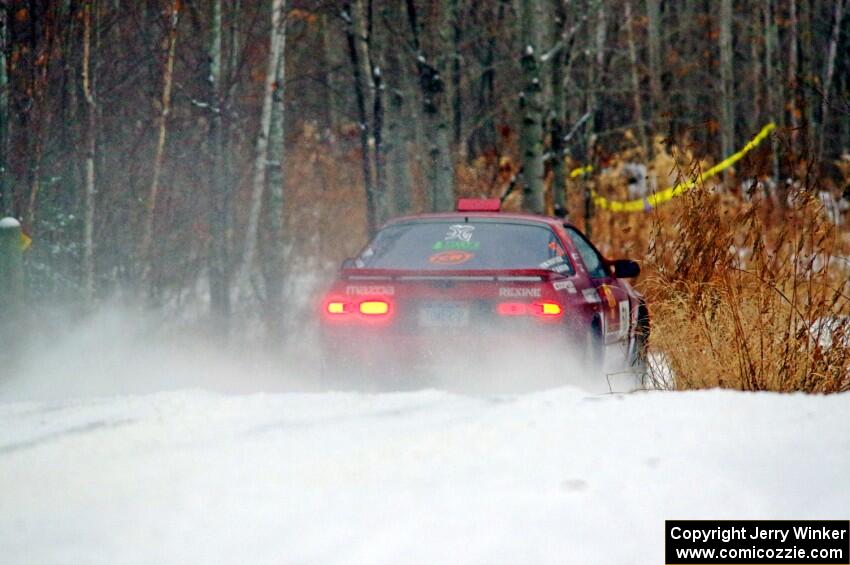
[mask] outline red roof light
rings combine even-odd
[[[487,199],[459,198],[457,204],[457,212],[499,212],[501,207],[501,201],[497,198]]]

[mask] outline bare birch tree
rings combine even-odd
[[[284,265],[285,251],[284,206],[285,120],[286,21],[286,2],[284,1],[281,8],[277,39],[280,52],[274,73],[275,79],[275,86],[272,97],[272,112],[269,133],[268,157],[266,161],[268,190],[267,229],[266,251],[263,263],[263,271],[265,279],[266,303],[264,311],[266,319],[267,334],[270,344],[279,344],[283,341],[284,313]]]
[[[140,253],[145,271],[146,276],[152,272],[152,243],[155,224],[156,205],[160,190],[160,184],[167,139],[167,127],[171,109],[175,57],[181,9],[181,0],[172,0],[168,13],[169,24],[166,41],[166,56],[164,65],[158,122],[158,132],[152,171],[152,178],[146,201],[144,227]]]
[[[81,76],[82,80],[82,88],[86,103],[87,123],[85,130],[86,144],[83,232],[83,259],[82,263],[84,299],[87,305],[91,304],[94,293],[94,277],[95,273],[94,254],[94,233],[96,185],[95,172],[95,163],[97,147],[97,109],[94,92],[94,78],[92,74],[92,39],[94,23],[93,19],[97,9],[96,0],[86,0],[83,9],[83,56]]]
[[[272,122],[275,90],[277,86],[277,76],[283,52],[285,17],[286,4],[284,0],[271,0],[271,21],[270,44],[264,88],[263,102],[255,153],[254,172],[244,246],[238,283],[240,291],[247,292],[256,257],[259,225],[266,183],[267,170],[269,158],[269,139]]]
[[[208,274],[210,290],[210,305],[216,328],[220,335],[226,336],[229,329],[230,303],[229,242],[228,232],[229,218],[229,192],[223,159],[224,139],[223,119],[224,105],[224,95],[222,82],[223,72],[222,66],[223,52],[223,19],[222,0],[212,0],[208,50],[208,93],[209,123],[208,140],[211,163],[209,171],[209,199],[208,210],[210,230],[210,239],[208,253]]]
[[[380,67],[374,63],[371,44],[372,38],[372,21],[371,2],[367,4],[360,0],[356,0],[352,3],[345,3],[341,14],[345,22],[346,35],[354,82],[354,89],[358,118],[358,125],[361,148],[361,163],[363,174],[367,208],[367,223],[369,232],[373,233],[381,220],[384,183],[384,175],[381,159],[383,102],[380,85],[382,79]]]
[[[533,0],[521,0],[519,21],[522,52],[520,61],[523,70],[522,89],[519,94],[519,104],[521,124],[520,137],[520,149],[522,157],[523,207],[526,211],[539,214],[545,212],[543,150],[543,134],[540,71],[540,67],[536,34],[537,30],[536,9]]]
[[[441,72],[435,60],[431,59],[424,46],[421,22],[416,7],[415,0],[406,0],[407,16],[412,35],[422,101],[424,128],[428,159],[425,165],[431,211],[446,211],[454,209],[454,173],[449,140],[449,129],[445,106],[446,87]],[[439,44],[442,34],[432,32],[432,38]]]
[[[10,127],[9,96],[9,79],[6,54],[8,43],[8,8],[4,3],[0,8],[0,216],[4,216],[12,213],[13,200],[8,181],[8,143]]]

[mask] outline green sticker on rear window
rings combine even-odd
[[[476,251],[480,249],[480,242],[474,241],[440,241],[433,245],[432,249],[437,251],[442,250],[453,250],[472,251]]]

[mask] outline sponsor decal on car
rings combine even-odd
[[[581,257],[578,253],[574,253],[571,255],[576,265],[578,271],[582,272],[586,272]]]
[[[554,290],[565,290],[571,294],[576,294],[577,292],[575,285],[572,281],[558,281],[553,284]]]
[[[562,257],[556,256],[539,264],[540,268],[546,269],[557,266],[564,263],[564,258]]]
[[[629,300],[619,302],[619,322],[620,320],[619,336],[621,339],[627,337],[630,325],[630,309]]]
[[[436,251],[443,250],[452,250],[475,251],[480,250],[480,242],[474,241],[439,241],[433,245],[432,249]]]
[[[541,296],[541,288],[526,288],[504,287],[499,289],[499,296],[503,298],[537,298]]]
[[[378,285],[374,286],[346,286],[346,294],[349,295],[393,295],[395,294],[395,287],[382,285]]]
[[[433,264],[442,265],[457,265],[465,263],[472,259],[474,256],[473,252],[459,251],[443,251],[430,256],[429,262]]]
[[[457,224],[449,226],[449,231],[445,237],[445,241],[459,240],[465,242],[470,242],[474,233],[475,227],[474,225]]]
[[[582,290],[583,297],[584,297],[586,302],[591,304],[600,303],[601,301],[599,296],[595,288],[587,288]]]

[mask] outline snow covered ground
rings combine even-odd
[[[471,394],[433,390],[372,394],[320,392],[308,357],[289,356],[286,368],[254,352],[225,353],[201,341],[184,340],[162,331],[158,322],[115,308],[33,346],[11,376],[0,371],[0,564],[300,563],[502,563],[663,564],[663,520],[675,518],[848,518],[850,500],[850,395],[821,397],[724,392],[605,394],[570,387],[498,394],[484,389]],[[497,364],[504,381],[526,382],[533,366]],[[449,371],[441,382],[463,381],[468,375]]]
[[[116,397],[0,404],[0,543],[3,563],[483,563],[663,563],[663,519],[668,518],[846,518],[850,507],[850,396],[785,396],[714,391],[595,396],[571,387],[520,395],[465,396],[435,391],[378,394],[308,393],[229,395],[193,390]]]

